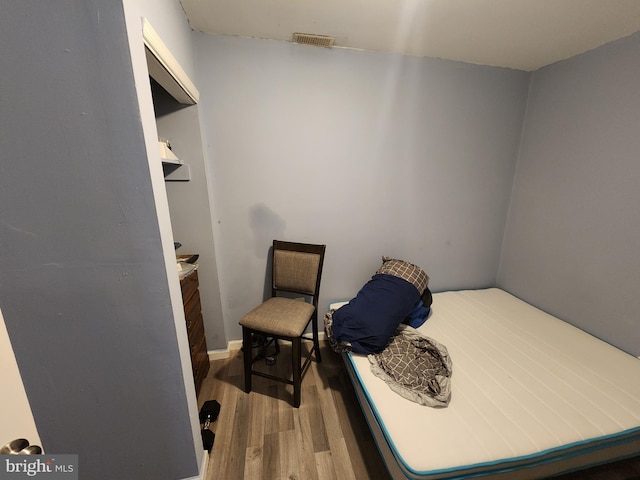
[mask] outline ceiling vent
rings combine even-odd
[[[319,35],[315,34],[297,33],[293,33],[292,38],[293,43],[329,48],[333,47],[335,38],[331,36]]]

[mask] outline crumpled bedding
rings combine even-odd
[[[387,383],[392,390],[403,397],[422,405],[433,407],[445,407],[449,404],[451,397],[451,386],[452,362],[446,347],[435,340],[424,335],[413,328],[403,324],[398,327],[395,335],[384,350],[376,354],[368,355],[372,372]]]
[[[325,315],[325,330],[330,345],[335,352],[351,351],[362,354],[374,354],[383,350],[399,324],[406,320],[426,294],[429,293],[427,300],[430,306],[431,297],[427,287],[429,279],[428,275],[418,266],[405,261],[384,256],[382,260],[382,264],[371,278],[358,292],[356,296],[340,308]],[[430,310],[424,309],[417,314],[425,316],[411,319],[414,323],[424,321]]]
[[[336,309],[331,309],[324,315],[324,327],[327,339],[332,350],[337,353],[341,353],[348,352],[352,350],[352,346],[349,341],[339,340],[341,341],[336,340],[333,331],[333,315]]]

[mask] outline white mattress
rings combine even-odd
[[[346,354],[345,360],[365,412],[390,469],[410,478],[456,478],[469,475],[496,475],[501,477],[536,478],[617,459],[640,454],[640,360],[498,289],[434,293],[431,316],[419,331],[446,345],[453,361],[452,398],[448,407],[441,409],[422,406],[402,398],[371,372],[366,355]]]

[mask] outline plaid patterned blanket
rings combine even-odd
[[[399,325],[395,335],[384,350],[377,354],[368,355],[372,372],[386,382],[393,391],[406,398],[419,404],[434,407],[447,407],[451,397],[451,389],[450,380],[452,372],[452,363],[445,346],[421,333],[407,325]]]
[[[376,274],[389,274],[403,279],[413,284],[421,295],[427,287],[429,279],[428,275],[418,266],[405,261],[391,258],[387,256],[382,256],[382,265],[376,272]]]

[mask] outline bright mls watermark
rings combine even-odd
[[[78,455],[70,454],[62,455],[0,455],[0,480],[40,479],[55,480],[78,480]]]

